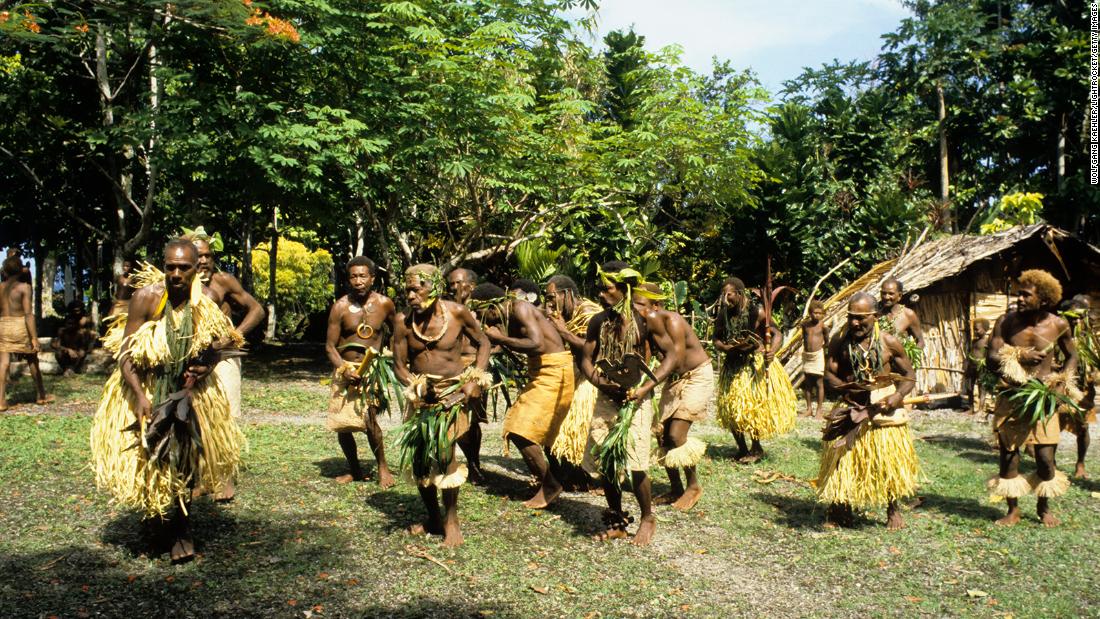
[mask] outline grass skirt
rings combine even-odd
[[[717,403],[717,420],[722,427],[733,432],[739,432],[754,440],[763,440],[789,432],[794,429],[796,421],[796,397],[791,381],[780,364],[774,360],[765,370],[763,355],[755,354],[741,370],[733,374],[723,371],[720,376]]]
[[[559,429],[558,434],[551,449],[553,455],[576,465],[581,465],[584,459],[589,433],[589,429],[592,419],[597,397],[597,390],[595,386],[585,379],[578,377],[576,382],[572,400],[569,410]]]
[[[850,450],[836,447],[844,438],[826,444],[823,449],[816,488],[819,502],[845,504],[857,509],[877,507],[914,494],[921,474],[910,430],[907,425],[874,428],[870,423],[864,425],[857,440]]]
[[[209,375],[192,391],[194,413],[198,420],[202,445],[201,453],[193,448],[187,456],[190,470],[196,472],[198,479],[182,475],[177,468],[165,463],[149,462],[140,443],[145,428],[142,423],[140,432],[124,431],[137,420],[134,395],[122,379],[117,368],[107,382],[91,428],[91,450],[97,487],[111,493],[115,502],[123,506],[140,510],[145,517],[164,516],[174,502],[185,508],[193,487],[197,482],[215,494],[237,474],[241,450],[245,444],[245,437],[233,419],[224,389],[214,373]],[[146,397],[152,397],[152,379],[145,383]]]

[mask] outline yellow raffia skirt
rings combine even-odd
[[[763,440],[789,432],[795,428],[797,402],[793,385],[781,365],[775,359],[765,370],[763,354],[755,354],[743,368],[731,377],[720,376],[717,403],[717,420],[722,427],[730,431],[742,433],[752,440]]]
[[[558,434],[551,449],[553,455],[579,466],[583,462],[589,434],[589,430],[595,408],[598,390],[592,383],[578,376],[569,410],[559,429]]]
[[[846,504],[858,509],[877,507],[914,494],[921,475],[919,464],[908,425],[876,427],[869,423],[864,425],[854,445],[849,450],[836,445],[843,437],[823,446],[816,488],[819,502]]]

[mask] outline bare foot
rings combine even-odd
[[[589,487],[587,493],[593,496],[602,496],[606,495],[604,489],[600,486]]]
[[[379,473],[379,486],[383,489],[387,489],[394,486],[396,484],[396,480],[388,468],[379,468],[378,475]]]
[[[438,524],[430,521],[426,521],[422,523],[417,523],[409,526],[406,530],[408,534],[417,536],[421,535],[436,534],[443,534],[443,529]]]
[[[1059,525],[1060,521],[1054,516],[1052,512],[1047,511],[1040,515],[1040,521],[1043,526],[1048,527],[1055,527]]]
[[[12,408],[13,408],[13,406],[9,406],[5,401],[4,403],[0,403],[0,412],[5,412]]]
[[[654,515],[651,514],[641,518],[640,524],[632,543],[636,546],[647,546],[650,542],[654,534],[656,521]]]
[[[467,479],[472,485],[481,486],[485,484],[485,478],[479,467],[468,464],[467,469]]]
[[[1076,464],[1075,470],[1073,474],[1073,478],[1080,479],[1087,479],[1088,477],[1087,473],[1085,469],[1084,463],[1080,462]]]
[[[1017,508],[1011,510],[1003,517],[995,521],[995,524],[1002,526],[1012,526],[1018,524],[1021,519],[1019,509]]]
[[[170,551],[170,558],[172,563],[178,564],[187,562],[195,558],[193,541],[189,534],[175,539]]]
[[[682,511],[688,511],[694,507],[701,497],[703,492],[700,486],[687,488],[683,494],[672,504],[675,509]]]
[[[563,490],[561,485],[551,487],[548,491],[545,487],[539,489],[535,496],[523,503],[524,506],[533,509],[545,509],[556,500]]]
[[[232,501],[235,496],[235,480],[229,479],[221,491],[214,495],[214,499],[216,502],[225,503]]]
[[[600,532],[592,536],[593,541],[607,541],[619,539],[624,539],[629,536],[625,530],[615,528],[613,529],[608,529]]]
[[[654,505],[667,505],[674,504],[683,494],[682,492],[678,494],[673,492],[668,492],[654,497],[653,502]]]
[[[355,481],[361,481],[365,479],[365,476],[355,476],[349,473],[335,477],[333,480],[335,483],[342,484],[346,484]]]
[[[36,405],[45,405],[54,402],[56,398],[54,395],[47,395],[36,400]]]
[[[740,462],[749,455],[749,451],[746,449],[739,449],[734,455],[734,461]]]
[[[903,529],[905,525],[902,518],[900,514],[895,512],[888,515],[887,525],[887,529],[891,531],[895,531]]]
[[[455,522],[450,522],[445,524],[443,533],[444,537],[443,544],[444,547],[453,548],[462,544],[464,540],[457,521]]]
[[[753,464],[759,461],[763,456],[763,452],[750,452],[744,456],[737,458],[737,462],[741,464]]]

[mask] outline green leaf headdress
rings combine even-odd
[[[642,273],[628,266],[617,271],[605,272],[597,265],[597,277],[603,284],[623,284],[627,288],[622,300],[611,309],[625,317],[630,315],[632,310],[633,294],[637,293],[650,298],[655,298],[650,291],[641,291],[638,287],[645,282]]]
[[[204,226],[199,226],[194,229],[182,228],[181,238],[192,241],[203,241],[207,243],[213,252],[220,253],[224,248],[224,243],[218,231],[211,235],[205,231]]]
[[[420,264],[409,267],[405,272],[405,278],[406,284],[418,287],[425,281],[429,287],[429,293],[427,302],[421,309],[430,305],[444,295],[446,286],[444,278],[440,270],[433,265],[427,264]]]

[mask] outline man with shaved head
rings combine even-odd
[[[488,392],[467,402],[471,418],[470,429],[459,439],[458,444],[466,458],[468,480],[474,485],[480,485],[485,482],[480,466],[480,449],[482,442],[482,434],[481,424],[488,423]],[[447,276],[447,287],[451,300],[465,306],[478,283],[479,277],[475,271],[461,266],[452,270]],[[462,361],[465,367],[475,367],[478,351],[477,344],[464,336],[462,336]]]

